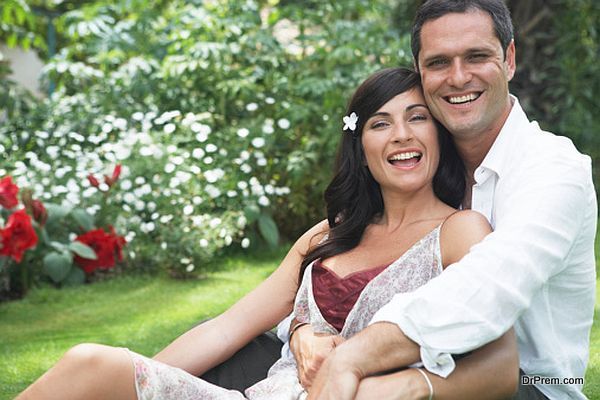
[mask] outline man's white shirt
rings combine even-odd
[[[475,173],[475,184],[472,189],[472,208],[485,216],[495,230],[478,244],[460,261],[448,267],[445,272],[414,292],[399,294],[375,315],[371,323],[386,321],[396,323],[406,335],[421,346],[421,359],[428,370],[445,377],[453,371],[455,364],[450,354],[461,354],[475,349],[497,338],[514,325],[518,343],[521,369],[528,375],[563,378],[583,377],[588,360],[590,331],[593,320],[596,278],[594,248],[597,217],[597,202],[592,180],[590,157],[578,153],[570,140],[541,130],[536,122],[529,121],[515,97],[510,114],[494,144]],[[538,385],[539,390],[551,399],[586,399],[581,391],[582,385]]]

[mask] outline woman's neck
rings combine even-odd
[[[431,186],[429,186],[417,191],[410,193],[390,192],[382,190],[382,194],[384,206],[384,210],[382,216],[375,222],[379,225],[385,226],[387,230],[391,232],[419,221],[438,219],[445,216],[449,207],[436,197]]]

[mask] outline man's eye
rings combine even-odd
[[[441,67],[447,64],[446,60],[440,59],[436,59],[428,62],[426,65],[428,68],[432,68]]]
[[[486,59],[487,58],[487,54],[481,53],[477,53],[472,55],[471,54],[470,59],[473,61],[481,61]]]

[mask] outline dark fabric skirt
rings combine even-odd
[[[247,388],[266,377],[269,369],[280,357],[282,344],[274,332],[269,331],[257,337],[226,361],[205,373],[201,378],[209,382],[225,388],[237,390],[242,392]]]

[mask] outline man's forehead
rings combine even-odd
[[[493,21],[490,15],[483,11],[479,10],[470,10],[462,13],[455,12],[446,14],[435,19],[429,20],[423,24],[420,34],[421,49],[420,53],[426,53],[430,50],[437,51],[434,49],[430,49],[429,46],[435,47],[440,46],[451,46],[458,43],[456,39],[461,39],[460,44],[468,43],[467,47],[474,50],[481,48],[491,49],[497,46],[501,46],[500,41],[495,33]]]

